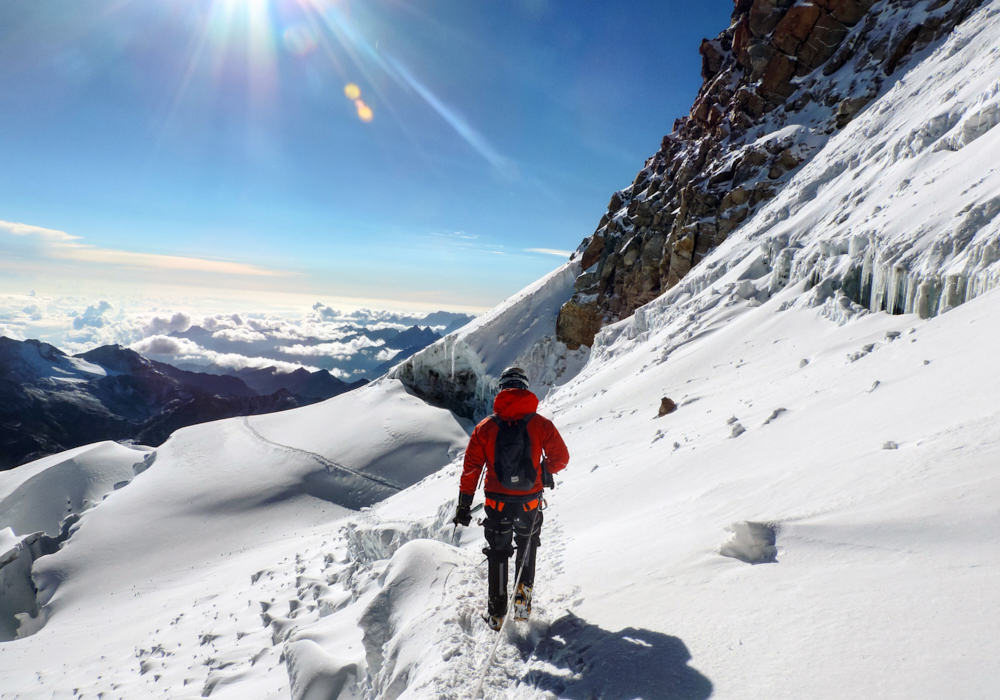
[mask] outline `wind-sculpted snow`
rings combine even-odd
[[[53,537],[59,533],[62,521],[68,516],[81,513],[97,504],[109,493],[128,484],[138,471],[143,470],[149,461],[155,459],[155,452],[149,448],[125,447],[113,442],[102,442],[42,460],[46,467],[21,482],[22,469],[0,474],[0,528],[10,527],[19,535],[42,531]],[[2,495],[3,487],[12,488],[8,494]]]
[[[492,411],[492,401],[498,391],[499,376],[506,367],[519,366],[527,372],[534,391],[542,400],[552,387],[563,384],[576,374],[586,361],[587,349],[572,351],[556,339],[556,321],[561,306],[572,296],[575,279],[581,271],[579,263],[571,262],[531,285],[463,328],[449,335],[400,364],[388,374],[390,378],[399,379],[418,395],[434,404],[445,406],[459,415],[478,421]]]
[[[753,282],[760,261],[749,260],[681,306],[646,309],[631,322],[612,326],[580,375],[551,392],[541,411],[553,416],[571,451],[571,464],[548,499],[531,624],[512,624],[492,667],[485,666],[496,636],[481,619],[486,589],[482,529],[452,526],[461,457],[374,506],[352,513],[303,492],[302,479],[324,465],[302,451],[311,423],[267,426],[269,445],[236,420],[183,430],[160,449],[153,465],[84,514],[62,550],[36,560],[32,571],[47,624],[31,637],[3,643],[1,697],[31,700],[70,695],[134,699],[168,697],[465,700],[484,669],[487,700],[667,697],[742,698],[764,688],[769,699],[866,697],[873,686],[883,698],[990,697],[996,681],[991,667],[1000,650],[989,608],[1000,579],[996,509],[999,375],[981,370],[992,362],[1000,300],[995,291],[933,319],[870,313],[839,326],[797,299],[810,294],[803,279],[772,294]],[[357,400],[366,390],[330,402],[330,444],[359,440],[357,424],[339,423],[340,400],[376,417],[395,395]],[[426,408],[426,426],[433,431],[443,411]],[[677,411],[657,417],[664,396],[674,399]],[[327,452],[323,458],[352,466],[342,454]]]
[[[45,459],[21,469],[0,474],[0,605],[0,641],[27,637],[45,625],[49,611],[39,609],[38,589],[31,576],[34,561],[53,553],[70,537],[71,529],[78,521],[81,513],[97,505],[111,492],[128,485],[132,478],[154,462],[156,453],[148,448],[129,448],[110,442],[104,442]]]
[[[281,433],[286,444],[265,438],[260,429],[242,418],[182,429],[157,451],[103,442],[21,467],[0,475],[0,532],[9,527],[0,574],[0,640],[46,633],[50,620],[89,620],[85,625],[111,625],[120,615],[133,615],[132,627],[144,630],[144,616],[127,610],[138,602],[133,581],[140,581],[145,595],[156,597],[160,586],[198,567],[217,568],[228,557],[280,537],[285,530],[334,520],[351,511],[372,505],[446,464],[467,438],[465,432],[448,411],[431,408],[406,393],[398,383],[385,383],[346,408],[335,400],[314,406],[320,412],[301,417],[294,430]],[[310,442],[309,429],[321,430],[328,450],[325,455],[293,446],[299,444],[325,449]],[[408,414],[414,428],[388,420],[396,414]],[[348,424],[347,414],[365,418]],[[147,668],[155,661],[142,658]]]

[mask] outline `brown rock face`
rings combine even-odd
[[[874,2],[868,2],[860,3],[856,0],[814,0],[816,4],[824,9],[840,22],[849,27],[853,26],[859,22]]]
[[[565,341],[570,350],[575,350],[580,347],[580,343],[573,343],[574,338],[588,338],[592,340],[602,326],[603,317],[596,303],[581,301],[573,299],[566,303],[560,311],[557,322],[557,336]]]
[[[797,56],[799,50],[809,37],[814,26],[822,13],[821,9],[817,4],[808,3],[804,4],[798,4],[789,9],[776,26],[770,43],[777,50],[789,56]]]
[[[677,284],[763,204],[775,196],[828,135],[848,124],[882,89],[882,83],[908,61],[913,52],[951,32],[982,0],[889,0],[876,6],[876,0],[735,0],[731,26],[715,38],[701,43],[703,85],[688,116],[678,120],[631,185],[614,194],[594,234],[584,241],[576,253],[585,271],[577,280],[575,296],[563,307],[558,322],[558,338],[573,348],[591,344],[602,325],[623,319]],[[781,138],[766,136],[783,129]]]
[[[660,407],[658,413],[658,418],[674,412],[677,410],[677,406],[675,402],[669,398],[666,397],[662,398]]]

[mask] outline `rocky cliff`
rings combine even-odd
[[[900,68],[948,34],[980,4],[978,0],[736,0],[731,25],[715,38],[701,43],[703,85],[688,116],[678,120],[631,185],[615,193],[594,234],[585,239],[572,258],[583,266],[572,298],[561,307],[557,323],[558,339],[572,348],[591,345],[599,328],[632,315],[634,311],[677,284],[690,270],[786,185],[800,166],[818,152],[830,136],[847,125],[873,99],[886,92],[902,72]]]

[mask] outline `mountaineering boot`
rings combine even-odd
[[[498,631],[502,628],[504,616],[497,616],[491,615],[488,611],[482,615],[483,619],[493,631]]]
[[[528,620],[530,616],[531,608],[532,587],[526,584],[520,583],[513,599],[513,620],[522,622]]]
[[[507,611],[507,601],[506,596],[501,595],[499,596],[493,596],[489,597],[488,610],[484,613],[483,618],[491,628],[496,631],[500,630]]]

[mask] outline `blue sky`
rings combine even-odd
[[[698,43],[728,25],[732,2],[497,0],[90,0],[86,3],[34,0],[0,5],[0,291],[46,290],[101,295],[142,294],[163,288],[264,298],[273,293],[397,300],[437,306],[489,307],[557,266],[563,259],[545,251],[572,251],[593,230],[613,191],[628,184],[676,119],[687,111],[700,84]]]

